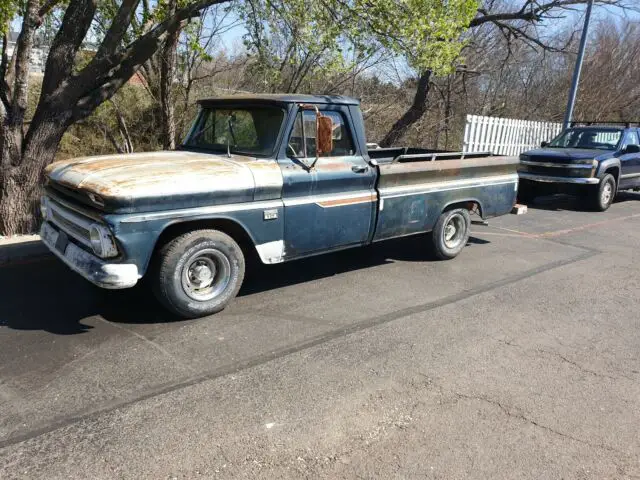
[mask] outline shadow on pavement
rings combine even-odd
[[[559,211],[568,210],[580,212],[595,212],[590,207],[586,198],[578,195],[554,194],[555,195],[540,196],[527,203],[527,207],[533,209],[551,211]],[[615,204],[630,201],[636,201],[640,200],[640,193],[628,191],[619,192],[613,202]]]
[[[114,291],[104,290],[94,286],[70,270],[55,258],[47,257],[40,261],[0,267],[0,326],[18,330],[40,330],[60,335],[68,335],[84,333],[94,328],[82,322],[86,318],[98,315],[111,322],[130,324],[153,323],[168,323],[176,320],[155,301],[146,282],[127,290]],[[356,248],[273,266],[257,265],[248,275],[238,296],[244,296],[311,281],[346,272],[374,267],[395,261],[417,262],[435,260],[427,245],[425,234],[398,239],[362,248]],[[482,245],[490,242],[471,236],[468,246]]]
[[[534,200],[527,203],[527,207],[533,209],[551,211],[562,211],[567,210],[583,212],[587,212],[592,211],[588,204],[586,199],[582,197],[562,194],[551,195],[536,197]]]

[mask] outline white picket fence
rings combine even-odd
[[[522,152],[534,148],[539,147],[542,141],[549,141],[559,134],[562,129],[562,123],[529,121],[516,119],[467,115],[464,136],[463,152],[480,152],[487,151],[501,155],[517,155]]]

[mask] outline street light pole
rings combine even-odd
[[[581,37],[577,59],[573,74],[572,83],[567,106],[563,124],[564,129],[568,128],[573,116],[573,112],[575,104],[584,56],[590,21],[593,4],[593,0],[588,0],[584,23],[583,29]]]

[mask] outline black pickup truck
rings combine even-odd
[[[622,123],[618,125],[602,124],[572,125],[549,143],[543,142],[542,148],[524,152],[520,157],[518,198],[520,202],[527,203],[537,196],[553,193],[566,193],[584,196],[595,210],[602,211],[607,210],[620,190],[640,189],[640,128]]]

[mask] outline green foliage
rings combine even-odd
[[[202,42],[202,24],[202,19],[197,19],[190,22],[183,28],[182,33],[184,39],[183,44],[191,57],[195,57],[200,59],[205,62],[210,62],[213,58],[207,50],[205,45]]]
[[[351,19],[347,26],[349,35],[357,42],[365,44],[372,37],[383,46],[394,53],[405,57],[410,65],[420,71],[430,69],[437,75],[450,73],[454,63],[458,58],[463,47],[462,35],[477,12],[478,0],[355,0],[350,11]]]
[[[121,142],[122,138],[117,120],[116,108],[128,126],[135,151],[147,151],[160,149],[162,144],[159,134],[160,128],[158,116],[154,105],[145,89],[141,85],[127,84],[119,90],[112,100],[104,103],[86,120],[72,126],[64,136],[57,155],[57,159],[112,153],[116,150],[111,139]]]
[[[308,0],[254,0],[245,2],[239,5],[240,18],[245,22],[247,32],[244,38],[245,47],[257,61],[254,65],[255,72],[267,89],[294,91],[302,73],[312,76],[338,72],[347,68],[341,44],[343,30],[332,18],[332,13],[318,1]]]
[[[430,69],[437,75],[450,73],[464,45],[462,35],[477,12],[478,0],[249,0],[239,6],[240,15],[247,25],[245,44],[250,53],[256,58],[260,76],[266,85],[282,84],[284,76],[295,74],[318,75],[339,73],[350,68],[349,61],[356,51],[360,57],[372,55],[381,50],[406,58],[410,66],[418,70]]]
[[[0,33],[4,34],[8,32],[11,22],[17,14],[23,2],[18,1],[14,0],[0,0]]]

